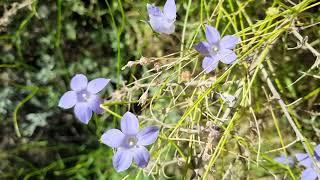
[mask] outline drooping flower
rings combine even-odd
[[[293,157],[282,155],[277,157],[276,157],[273,159],[279,163],[292,167],[294,166],[295,162],[293,158]]]
[[[298,153],[297,152],[296,157],[299,162],[299,165],[301,165],[305,167],[306,169],[302,172],[301,179],[302,180],[315,180],[318,178],[320,178],[320,174],[319,170],[320,166],[320,145],[317,145],[315,149],[314,150],[314,158],[316,162],[316,164],[314,164],[312,160],[312,156],[306,153]]]
[[[76,74],[71,80],[70,84],[71,90],[63,94],[59,101],[58,106],[62,108],[67,109],[74,107],[74,113],[77,118],[84,124],[88,124],[88,123],[92,116],[92,111],[102,115],[103,111],[100,106],[102,100],[98,94],[109,82],[111,79],[99,78],[92,80],[88,83],[87,77],[82,74]]]
[[[234,62],[235,61],[237,57],[234,51],[233,50],[238,43],[240,42],[240,38],[237,37],[232,35],[228,35],[224,36],[221,40],[220,34],[216,28],[206,25],[206,31],[205,33],[206,37],[206,41],[201,42],[196,45],[195,44],[195,49],[203,55],[205,56],[202,63],[202,67],[206,73],[208,73],[214,70],[218,65],[219,61],[220,61],[226,64],[230,64]]]
[[[143,129],[139,132],[139,123],[137,118],[134,114],[130,112],[126,112],[123,116],[121,120],[121,131],[117,129],[111,129],[104,133],[101,137],[101,142],[108,146],[112,147],[117,149],[117,150],[113,157],[113,165],[117,172],[121,172],[127,170],[132,163],[133,159],[139,167],[143,168],[147,166],[150,158],[150,154],[145,146],[149,145],[155,142],[158,136],[159,130],[158,126],[150,126]]]
[[[174,0],[167,0],[164,6],[163,11],[160,8],[150,4],[147,4],[147,8],[149,16],[149,22],[154,31],[158,32],[159,33],[170,34],[174,33],[175,29],[176,11],[176,5]]]

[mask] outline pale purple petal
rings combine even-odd
[[[116,129],[110,129],[101,136],[101,142],[104,144],[113,148],[118,148],[122,143],[125,137],[125,136],[120,130]]]
[[[160,17],[150,17],[150,25],[154,31],[159,32],[157,33],[162,33],[163,30],[162,23],[164,21],[162,16],[158,16]]]
[[[299,165],[301,165],[307,168],[310,167],[312,167],[312,159],[309,157],[299,162]]]
[[[86,76],[82,74],[76,74],[71,80],[71,81],[70,85],[72,90],[77,91],[79,91],[85,89],[87,86],[88,81]]]
[[[65,109],[68,109],[74,106],[77,102],[77,95],[75,91],[67,91],[67,92],[63,94],[59,101],[59,102],[58,106]]]
[[[207,41],[211,44],[217,44],[220,39],[220,34],[216,28],[215,30],[215,28],[208,25],[206,25],[206,37]]]
[[[205,42],[201,42],[199,43],[194,46],[195,49],[203,55],[205,56],[209,55],[210,51],[210,47],[209,43]]]
[[[218,65],[219,61],[216,57],[209,56],[204,58],[202,63],[202,67],[206,73],[208,73],[214,70]]]
[[[220,61],[226,64],[232,64],[237,58],[236,54],[231,50],[227,49],[220,49],[219,54],[220,57],[219,58]]]
[[[301,165],[307,168],[312,166],[313,162],[312,164],[312,159],[309,157],[299,162],[299,165]]]
[[[292,167],[294,164],[294,159],[291,157],[287,157],[283,155],[275,158],[273,159],[279,163],[290,166]]]
[[[160,8],[150,4],[147,4],[147,9],[149,16],[150,19],[152,16],[163,16],[163,14]]]
[[[144,145],[149,145],[155,142],[158,136],[159,132],[159,127],[155,126],[149,126],[151,127],[147,127],[141,130],[137,135],[138,142],[136,143],[139,145],[146,146]]]
[[[223,49],[231,49],[235,48],[236,44],[240,42],[240,38],[239,38],[235,36],[229,35],[224,36],[222,39],[221,39],[219,43],[219,47]]]
[[[309,168],[305,169],[302,173],[301,178],[301,180],[316,180],[317,176],[317,174],[315,170],[311,168]]]
[[[169,35],[175,32],[175,21],[164,20],[162,23],[162,25],[159,32],[162,33]]]
[[[130,112],[126,112],[123,116],[121,120],[121,129],[124,134],[129,135],[136,135],[138,133],[139,127],[139,123],[137,118],[134,114]]]
[[[167,0],[164,6],[164,7],[163,11],[167,18],[171,19],[171,20],[176,18],[176,5],[174,0]]]
[[[161,10],[157,7],[149,4],[147,4],[147,6],[149,17],[149,21],[150,25],[154,31],[159,33],[170,34],[174,33],[175,29],[175,19],[173,18],[174,19],[169,18],[163,14]],[[169,3],[170,5],[170,2]]]
[[[88,123],[92,116],[92,111],[90,107],[89,107],[87,103],[77,103],[74,108],[74,112],[76,117],[83,123],[85,124],[89,124]]]
[[[115,154],[114,153],[113,160],[113,165],[117,172],[121,172],[127,170],[130,166],[132,164],[133,154],[135,153],[128,150],[119,150],[119,148]]]
[[[136,163],[139,167],[143,168],[147,166],[150,158],[150,154],[148,150],[143,146],[141,146],[139,147],[134,149],[134,154],[133,158]]]
[[[102,114],[103,113],[103,109],[100,106],[102,102],[102,99],[97,95],[90,95],[90,98],[88,102],[88,106],[89,106],[91,110],[98,114]]]
[[[310,156],[306,153],[297,153],[295,156],[298,161],[301,161],[309,157]]]
[[[320,160],[320,144],[316,146],[314,150],[314,155],[319,162]]]
[[[93,80],[92,80],[88,83],[87,90],[89,92],[93,94],[95,94],[99,92],[109,83],[110,79],[102,78],[98,78]]]
[[[174,33],[175,29],[174,21],[170,21],[167,19],[163,17],[160,16],[158,17],[159,16],[150,18],[150,24],[153,30],[159,33],[170,34]]]
[[[295,155],[298,161],[299,161],[299,165],[301,165],[307,168],[312,166],[312,161],[309,155],[304,153],[298,153]]]

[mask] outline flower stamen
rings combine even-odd
[[[137,143],[137,138],[135,137],[129,137],[128,139],[128,143],[129,147],[132,147],[136,145]]]
[[[215,53],[219,51],[219,48],[215,45],[212,46],[212,51]]]

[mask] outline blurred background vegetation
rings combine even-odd
[[[117,126],[117,119],[107,112],[101,117],[95,116],[88,126],[79,123],[71,112],[57,108],[59,98],[69,87],[69,81],[75,73],[84,73],[90,79],[101,77],[111,78],[112,82],[103,94],[105,99],[118,100],[123,85],[145,77],[150,66],[135,66],[121,70],[129,61],[135,61],[143,57],[160,57],[181,51],[181,41],[185,42],[185,49],[192,49],[193,43],[204,39],[203,33],[198,31],[199,23],[212,23],[207,21],[215,8],[220,5],[216,0],[177,0],[178,13],[175,33],[170,36],[155,34],[147,23],[146,3],[155,3],[162,6],[165,1],[105,0],[63,0],[49,1],[27,0],[16,1],[12,0],[1,0],[0,5],[0,139],[0,179],[47,179],[52,178],[93,179],[114,179],[127,178],[131,179],[166,178],[169,174],[174,179],[197,178],[186,169],[196,170],[193,166],[172,166],[163,176],[161,168],[150,177],[135,167],[123,173],[116,173],[112,166],[112,150],[98,141],[102,131]],[[317,59],[296,37],[285,31],[272,46],[268,61],[272,77],[285,102],[293,102],[298,99],[303,98],[291,113],[299,126],[299,129],[310,142],[320,142],[320,124],[319,120],[320,106],[320,79],[319,66],[308,72]],[[316,51],[320,49],[320,10],[318,1],[280,0],[268,1],[264,0],[258,1],[226,0],[221,3],[225,11],[231,13],[243,5],[246,14],[253,24],[260,22],[267,16],[290,10],[296,4],[306,2],[306,7],[313,6],[305,10],[290,14],[294,16],[295,26],[306,42],[310,43]],[[269,105],[280,108],[264,95],[264,81],[258,78],[252,87],[253,108],[262,136],[270,142],[279,142],[271,115],[267,114]],[[225,179],[240,179],[244,177],[261,178],[273,178],[266,169],[278,172],[275,163],[252,167],[246,171],[239,167],[245,160],[240,157],[230,161],[238,162],[232,170],[228,169],[229,164],[216,168],[214,177],[223,177],[226,172],[234,175]],[[236,139],[242,136],[246,142],[254,143],[258,137],[251,114],[240,108],[242,115],[252,119],[242,124],[245,128],[232,135]],[[287,142],[293,141],[295,137],[284,116],[280,115],[280,126]],[[144,91],[137,91],[129,110],[139,114],[148,107],[139,105],[138,100]],[[245,63],[233,72],[242,77],[251,76]],[[188,67],[189,72],[201,72],[199,63],[202,58],[196,58],[197,62]],[[234,19],[241,30],[251,25],[240,18],[241,14]],[[114,105],[111,109],[120,115],[127,110],[127,106]],[[174,154],[176,148],[181,151],[188,144],[178,143],[167,153]],[[169,101],[164,101],[153,107],[161,112]],[[170,116],[179,118],[187,110],[179,109]],[[228,26],[228,19],[223,16],[219,27]],[[293,86],[289,85],[304,74],[308,74]],[[224,33],[231,34],[238,33],[230,28]],[[269,143],[261,143],[261,149],[268,148]],[[245,57],[249,65],[254,55]],[[299,178],[299,172],[297,167],[293,173]],[[217,74],[222,73],[226,69],[220,68]],[[274,22],[286,17],[274,18]],[[295,147],[303,151],[301,144]],[[227,89],[219,86],[220,90]],[[243,41],[245,37],[241,33]]]

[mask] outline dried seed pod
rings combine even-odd
[[[161,69],[161,64],[159,62],[155,62],[157,63],[154,63],[154,68],[158,73]]]
[[[206,153],[203,153],[202,158],[203,161],[208,161],[210,159],[210,155]]]
[[[141,65],[145,65],[150,63],[150,60],[147,58],[142,56],[139,61],[140,66]]]
[[[139,105],[142,106],[145,104],[148,98],[148,91],[147,91],[143,93],[139,99],[138,102]]]
[[[183,71],[182,73],[181,71],[180,77],[182,82],[189,82],[191,78],[191,74],[190,71]]]

